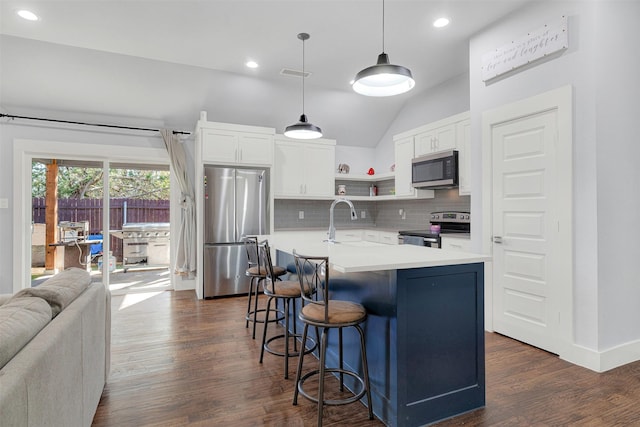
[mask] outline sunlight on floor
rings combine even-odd
[[[119,312],[134,305],[161,294],[161,293],[165,291],[159,291],[157,292],[142,292],[127,294],[125,295],[121,304],[118,309]]]
[[[171,289],[171,280],[169,270],[164,271],[131,273],[119,273],[110,277],[110,282],[109,289],[113,295],[121,295],[136,292],[162,291]]]

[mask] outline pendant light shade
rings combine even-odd
[[[305,40],[309,39],[310,35],[306,33],[300,33],[296,36],[303,42],[303,49],[302,80],[302,113],[297,123],[286,127],[284,134],[286,136],[295,139],[314,139],[322,137],[322,132],[320,128],[308,122],[307,116],[304,112],[304,81],[305,77],[304,62],[304,44]]]
[[[363,95],[380,97],[397,95],[409,91],[415,86],[415,82],[409,69],[402,66],[390,64],[388,55],[384,51],[384,0],[383,1],[382,53],[378,57],[377,63],[360,71],[356,76],[352,87],[355,92]]]
[[[379,96],[377,97],[391,96],[407,92],[413,88],[415,84],[411,72],[408,68],[402,66],[389,64],[388,54],[383,52],[378,56],[378,60],[376,64],[364,69],[357,74],[353,86],[354,91],[360,94],[368,96]]]
[[[284,135],[291,138],[300,139],[313,139],[321,137],[322,133],[320,128],[308,122],[306,115],[302,114],[300,117],[299,122],[293,125],[287,126]]]

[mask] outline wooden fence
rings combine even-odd
[[[110,224],[108,230],[120,230],[126,219],[126,223],[169,222],[170,216],[170,200],[114,199],[110,199]],[[58,221],[89,221],[89,235],[104,235],[102,221],[103,199],[58,199]],[[33,198],[32,219],[34,223],[45,223],[45,198]],[[111,236],[111,249],[117,260],[122,261],[122,240]]]

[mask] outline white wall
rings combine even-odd
[[[376,147],[375,157],[376,161],[376,170],[387,172],[395,157],[393,139],[393,135],[469,110],[469,78],[467,73],[459,76],[455,76],[443,83],[433,88],[424,91],[405,104]]]
[[[159,134],[121,131],[103,130],[86,127],[59,127],[48,125],[40,125],[29,122],[16,120],[16,121],[0,124],[0,198],[6,198],[9,202],[9,209],[0,209],[0,238],[3,243],[0,247],[0,293],[12,293],[14,285],[14,266],[17,262],[17,255],[14,249],[19,245],[14,240],[13,229],[20,226],[20,222],[13,216],[14,186],[14,181],[17,177],[13,161],[13,152],[14,140],[28,140],[49,141],[53,144],[63,142],[87,144],[96,146],[96,155],[95,160],[101,161],[110,156],[115,159],[121,159],[133,147],[139,147],[165,150],[163,142]],[[105,155],[99,147],[108,146],[121,146],[123,150]],[[115,123],[124,123],[123,118],[102,117],[102,122]],[[157,126],[158,122],[149,122],[145,123],[138,121],[137,126]],[[137,159],[142,162],[157,163],[159,159]],[[83,115],[74,114],[74,120],[83,120]],[[96,117],[92,117],[87,120],[101,121]],[[44,117],[52,117],[51,112]],[[20,114],[29,113],[20,110]]]
[[[569,84],[574,88],[573,112],[574,250],[574,344],[598,351],[640,339],[640,287],[633,263],[640,259],[639,244],[621,229],[634,230],[634,218],[627,218],[616,211],[623,206],[630,208],[630,212],[638,212],[638,172],[630,162],[638,158],[637,132],[634,141],[630,125],[638,116],[637,77],[640,73],[635,47],[640,35],[637,28],[638,4],[633,2],[533,2],[470,40],[470,90],[473,157],[479,159],[482,152],[481,129],[481,115],[483,111]],[[519,70],[487,84],[481,81],[480,69],[482,55],[550,22],[559,20],[562,15],[568,16],[569,48],[561,55]],[[474,232],[473,248],[479,251],[482,222],[481,189],[475,186],[471,204]],[[611,215],[620,222],[619,233],[610,233],[609,219],[602,215]],[[480,183],[482,172],[478,166],[472,170],[472,178]]]
[[[640,277],[637,266],[640,259],[640,232],[638,226],[640,215],[640,166],[640,141],[637,123],[640,116],[640,56],[637,51],[640,40],[640,2],[636,1],[616,2],[596,2],[596,50],[598,57],[595,63],[596,95],[597,143],[596,147],[597,187],[598,294],[599,349],[607,349],[626,342],[640,339]]]
[[[103,114],[157,119],[176,129],[193,130],[201,110],[206,110],[210,121],[272,127],[282,134],[285,127],[296,122],[301,114],[301,88],[299,79],[278,75],[266,74],[259,69],[245,75],[50,43],[0,34],[0,91],[2,95],[0,102],[4,112],[15,114],[13,106],[63,111],[90,112]],[[373,147],[404,101],[402,96],[378,100],[362,96],[350,90],[329,90],[316,86],[313,73],[305,85],[305,111],[310,122],[322,128],[325,138],[338,140],[341,145]]]
[[[335,150],[336,171],[339,164],[344,163],[349,164],[350,174],[366,174],[370,167],[376,167],[375,158],[375,148],[357,147],[340,145],[336,145]],[[388,172],[388,170],[379,170],[375,168],[376,173]]]

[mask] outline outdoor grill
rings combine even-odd
[[[169,267],[169,254],[170,228],[169,223],[129,223],[122,226],[122,230],[112,231],[112,235],[123,240],[123,268],[125,273],[128,268],[139,266],[150,267]]]

